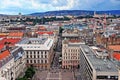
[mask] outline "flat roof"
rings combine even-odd
[[[54,40],[49,38],[27,38],[25,39],[24,39],[20,42],[16,44],[16,46],[20,46],[21,47],[25,50],[50,50],[50,49],[54,43]]]
[[[18,44],[43,44],[49,39],[45,38],[25,38],[21,40]]]
[[[111,60],[107,59],[103,59],[97,58],[95,54],[92,50],[91,48],[86,45],[81,45],[82,50],[84,51],[87,57],[94,68],[97,72],[118,72],[118,70],[116,66]]]
[[[69,42],[68,47],[81,47],[79,46],[86,43],[80,42],[78,43],[70,43]]]

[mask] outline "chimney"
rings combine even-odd
[[[4,45],[4,50],[9,50],[10,48],[10,46],[11,42],[5,42]]]

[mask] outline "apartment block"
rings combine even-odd
[[[109,54],[108,56],[108,52],[94,49],[89,47],[90,46],[85,45],[81,45],[80,48],[80,73],[83,79],[86,80],[118,80],[118,69],[114,63],[108,58]]]
[[[18,46],[22,47],[25,52],[26,61],[27,61],[26,65],[29,66],[33,66],[37,69],[50,69],[51,64],[54,53],[53,50],[54,46],[53,42],[54,44],[54,40],[53,39],[45,38],[24,38],[24,39],[20,41],[22,42],[17,43],[16,46]]]

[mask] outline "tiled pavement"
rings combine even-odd
[[[54,70],[49,71],[45,70],[47,71],[37,71],[35,77],[34,75],[34,79],[32,80],[75,80],[74,77],[74,73],[72,71],[64,70],[61,71],[59,70],[52,71]]]

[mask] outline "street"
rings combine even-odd
[[[34,74],[34,79],[32,80],[75,80],[73,71],[69,70],[61,69],[61,68],[60,64],[61,65],[59,62],[59,58],[62,53],[61,54],[62,50],[62,45],[61,47],[62,41],[60,37],[58,39],[57,45],[55,49],[55,53],[52,64],[51,65],[51,69],[49,70],[45,70],[41,71],[37,70],[35,76]]]

